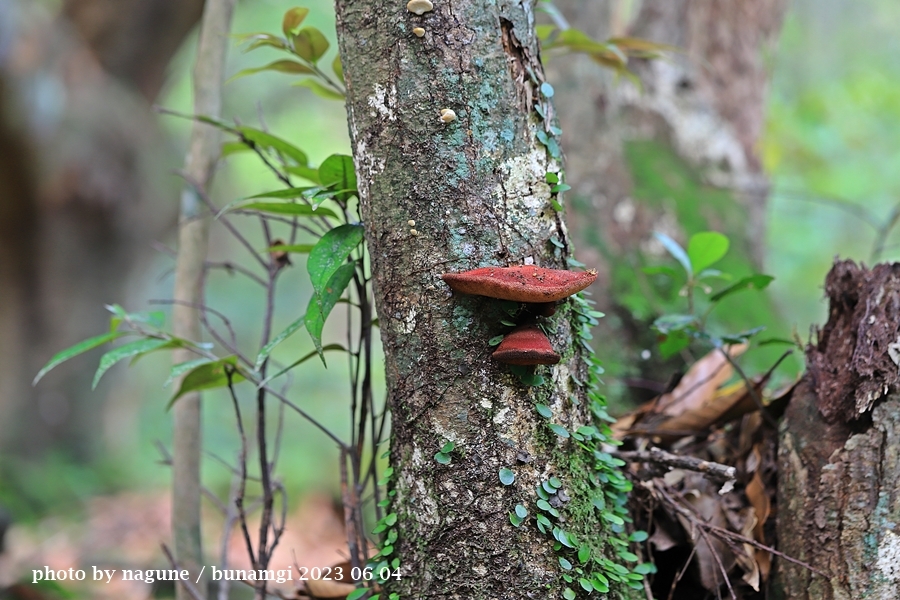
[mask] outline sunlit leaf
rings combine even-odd
[[[33,385],[37,384],[44,376],[48,372],[60,364],[74,357],[121,337],[125,333],[113,332],[90,338],[72,346],[54,355],[42,369],[38,372],[33,381]]]
[[[666,234],[659,232],[654,232],[654,236],[675,259],[680,263],[687,273],[689,278],[693,276],[693,269],[689,257],[682,247],[674,240]]]
[[[252,196],[247,197],[247,199],[266,198],[291,199],[302,197],[304,197],[304,193],[312,189],[316,189],[312,186],[306,186],[304,187],[299,187],[287,188],[260,193]]]
[[[303,7],[294,7],[285,12],[282,25],[282,30],[286,37],[290,37],[302,23],[308,14],[310,9]]]
[[[167,387],[180,376],[202,365],[214,362],[214,360],[209,358],[203,357],[176,364],[171,367],[169,376],[162,386]]]
[[[729,245],[729,241],[727,237],[720,233],[712,231],[696,233],[689,238],[687,253],[694,273],[698,273],[717,262],[726,255]]]
[[[156,350],[181,346],[180,342],[176,340],[156,338],[144,338],[113,349],[102,356],[95,374],[92,385],[92,389],[95,389],[103,375],[107,371],[114,365],[121,360],[128,358],[140,356]]]
[[[297,55],[306,60],[314,64],[326,53],[330,45],[324,34],[316,28],[312,27],[306,27],[297,32],[292,38],[293,47]]]

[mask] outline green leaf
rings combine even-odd
[[[177,347],[181,344],[175,340],[155,338],[145,338],[124,345],[111,350],[102,356],[95,374],[92,385],[92,389],[95,389],[103,375],[114,365],[121,360],[133,357],[138,357],[147,353],[165,348]]]
[[[289,173],[301,177],[317,184],[319,183],[318,178],[318,170],[314,168],[304,165],[297,165],[295,166],[288,166],[284,169]]]
[[[261,349],[257,356],[255,363],[255,368],[259,369],[275,347],[284,341],[305,325],[305,317],[299,317]]]
[[[327,52],[330,43],[321,31],[314,27],[307,27],[298,31],[292,38],[293,47],[297,55],[306,60],[314,64]]]
[[[639,557],[633,553],[627,551],[623,551],[618,553],[619,557],[628,562],[637,562],[639,559]]]
[[[694,273],[698,273],[709,267],[724,257],[728,250],[729,246],[729,241],[727,237],[720,233],[712,231],[695,233],[689,240],[687,253]]]
[[[535,407],[537,412],[543,417],[548,419],[552,417],[552,413],[551,409],[547,406],[539,403],[535,405]]]
[[[228,386],[228,370],[232,372],[231,379],[232,383],[238,383],[246,379],[236,368],[237,357],[230,356],[196,367],[185,376],[178,391],[168,403],[167,410],[183,395],[190,392],[224,387]]]
[[[256,49],[265,46],[273,47],[282,50],[287,50],[288,48],[285,40],[269,33],[260,32],[255,33],[241,34],[234,35],[238,40],[238,44],[249,44],[243,51],[245,53]]]
[[[658,568],[652,563],[642,563],[633,568],[633,572],[642,575],[646,575],[652,573],[656,573]]]
[[[547,518],[547,517],[542,514],[537,514],[536,516],[536,520],[541,524],[548,528],[552,526],[551,522]]]
[[[567,587],[564,591],[563,593],[563,597],[567,600],[573,600],[576,598],[576,594],[572,589]]]
[[[512,484],[515,479],[515,473],[511,470],[507,468],[501,468],[499,471],[499,478],[502,484],[507,486]]]
[[[276,245],[268,247],[266,250],[270,252],[306,253],[310,253],[315,244],[294,244],[292,245]]]
[[[541,84],[540,89],[541,93],[547,98],[551,98],[554,94],[554,90],[551,84],[545,82]]]
[[[441,464],[445,465],[450,464],[451,460],[451,456],[443,452],[439,452],[434,455],[435,461]]]
[[[671,314],[661,316],[654,321],[652,325],[659,333],[666,334],[676,331],[680,331],[696,323],[696,318],[692,315]]]
[[[570,436],[569,432],[562,426],[557,424],[550,424],[549,426],[552,431],[557,435],[563,438],[569,438]]]
[[[451,441],[449,441],[442,447],[440,451],[444,453],[448,453],[452,452],[455,447],[455,442]]]
[[[307,78],[292,84],[293,86],[307,87],[317,95],[323,98],[333,100],[344,100],[345,96],[344,94],[338,91],[324,85],[315,79]]]
[[[303,197],[308,190],[315,189],[313,186],[307,186],[303,187],[297,187],[275,190],[262,193],[247,197],[247,199],[267,198],[292,199]]]
[[[635,531],[630,535],[628,539],[632,542],[639,543],[643,542],[647,540],[649,536],[646,531]]]
[[[332,217],[338,216],[334,212],[326,208],[314,208],[308,205],[288,202],[250,202],[233,205],[230,210],[256,210],[262,212],[281,215],[300,217],[315,217],[319,216]]]
[[[309,9],[304,7],[294,7],[285,12],[282,25],[282,30],[286,37],[290,38],[292,34],[301,24],[309,13]]]
[[[515,512],[519,517],[523,519],[527,517],[528,513],[528,512],[527,508],[523,505],[518,503],[515,507]]]
[[[670,358],[689,346],[691,339],[688,334],[683,331],[673,331],[665,336],[665,338],[659,345],[660,352],[663,358],[667,359]]]
[[[574,567],[570,561],[563,557],[558,557],[558,561],[561,567],[565,570],[570,570]]]
[[[298,75],[301,74],[315,74],[314,70],[304,64],[290,60],[278,60],[263,66],[244,69],[240,71],[227,80],[229,82],[250,75],[266,71],[273,71]]]
[[[346,596],[346,600],[357,600],[361,598],[369,591],[368,588],[362,588],[355,590]]]
[[[560,480],[556,477],[551,477],[548,481],[554,488],[558,489],[562,487],[562,484]]]
[[[266,378],[262,384],[266,384],[286,373],[297,366],[320,354],[318,349],[307,354],[276,373]],[[346,348],[339,344],[329,344],[321,348],[321,353],[332,351],[342,351],[346,352]]]
[[[36,385],[44,376],[48,372],[60,364],[74,357],[121,337],[124,333],[113,332],[90,338],[72,346],[54,355],[35,377],[32,384]]]
[[[324,365],[325,363],[321,337],[325,321],[353,277],[356,266],[352,261],[338,267],[326,284],[321,286],[321,292],[317,289],[309,303],[305,317],[305,322],[307,330]],[[312,260],[312,252],[308,263]]]
[[[249,146],[242,142],[229,141],[222,144],[219,157],[224,158],[233,154],[250,151]]]
[[[590,558],[591,552],[590,548],[586,545],[582,545],[578,551],[578,559],[580,563],[585,564]]]
[[[687,254],[681,246],[674,240],[666,234],[659,232],[654,232],[654,236],[675,259],[680,263],[687,273],[689,278],[693,277],[693,272],[691,262]]]
[[[495,346],[499,345],[502,341],[504,337],[505,336],[503,334],[495,336],[488,341],[489,346]]]
[[[247,141],[261,148],[270,150],[279,153],[285,157],[292,159],[298,165],[308,165],[308,160],[307,155],[300,149],[281,138],[264,131],[254,128],[245,126],[241,126],[237,128],[238,133]]]
[[[332,69],[334,73],[343,84],[345,82],[342,64],[340,55],[339,54],[335,56],[332,62]]]
[[[169,376],[162,387],[167,387],[180,376],[188,372],[201,365],[213,362],[213,359],[207,358],[200,358],[180,363],[179,363],[171,367]]]
[[[346,155],[334,154],[324,160],[318,169],[319,179],[322,185],[331,187],[337,190],[354,190],[354,192],[339,192],[336,194],[340,200],[346,201],[351,195],[355,195],[355,191],[357,187],[357,181],[354,164],[352,157]]]
[[[755,274],[741,279],[732,285],[722,290],[710,297],[710,302],[717,302],[728,296],[741,291],[752,288],[759,290],[765,289],[774,279],[772,276],[763,274]]]
[[[358,225],[345,224],[334,228],[325,233],[310,252],[307,262],[307,269],[312,284],[317,296],[323,297],[326,286],[334,275],[346,262],[352,251],[359,245],[363,238],[364,230],[362,226]],[[346,284],[340,288],[342,292]]]

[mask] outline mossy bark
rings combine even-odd
[[[508,516],[518,502],[532,509],[537,484],[555,474],[567,489],[577,490],[586,474],[565,459],[576,445],[553,434],[533,407],[538,400],[554,409],[553,421],[571,429],[588,421],[587,401],[572,405],[583,395],[571,376],[584,380],[586,365],[573,343],[571,311],[565,306],[548,321],[553,345],[564,357],[558,366],[538,368],[547,383],[527,388],[507,368],[492,361],[489,339],[507,330],[498,300],[453,294],[439,277],[443,272],[532,261],[542,267],[565,268],[570,245],[561,214],[554,210],[546,174],[560,169],[535,136],[547,128],[534,109],[542,76],[531,2],[484,0],[435,1],[434,10],[417,17],[400,2],[377,0],[337,0],[338,35],[348,92],[347,108],[385,356],[392,425],[391,457],[399,538],[391,558],[400,557],[403,580],[389,583],[389,590],[408,598],[558,598],[564,588],[552,538],[539,534],[531,518],[515,529]],[[585,539],[592,535],[597,552],[605,551],[597,513],[572,519],[566,526]],[[456,442],[449,465],[438,464],[433,457],[447,441]],[[497,475],[502,467],[516,473],[514,484],[504,486]],[[444,108],[454,110],[457,119],[445,124],[439,117]],[[414,26],[426,30],[422,38],[413,33]]]

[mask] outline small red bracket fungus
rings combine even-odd
[[[535,324],[526,324],[516,328],[505,337],[492,355],[493,358],[499,362],[516,365],[530,365],[557,364],[560,360],[560,356],[554,352],[547,336]]]
[[[459,273],[445,273],[441,277],[453,290],[464,293],[527,303],[547,303],[561,300],[588,287],[596,280],[597,274],[596,269],[582,272],[542,268],[529,265],[506,267],[486,267]]]

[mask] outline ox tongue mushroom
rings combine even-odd
[[[505,336],[501,343],[492,355],[495,360],[508,364],[517,365],[530,365],[557,364],[560,360],[560,356],[554,352],[547,336],[535,324],[527,324],[516,327],[512,332]]]
[[[507,267],[486,267],[458,273],[444,273],[441,278],[453,289],[458,292],[526,303],[542,304],[559,301],[590,286],[596,279],[598,273],[594,270],[581,272],[564,270],[550,269],[527,265]]]

